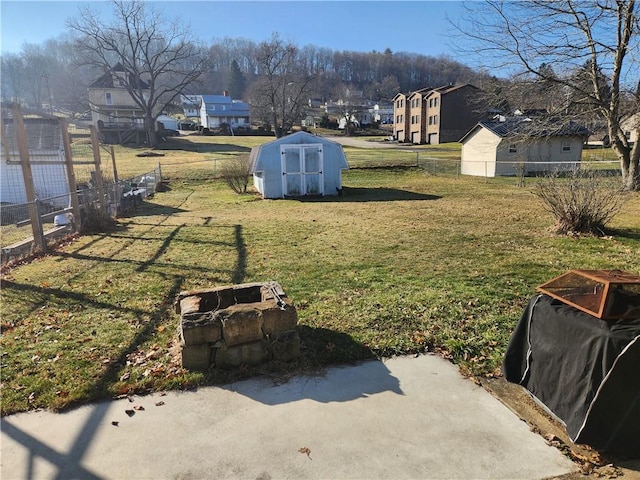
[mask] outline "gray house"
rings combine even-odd
[[[525,175],[540,172],[550,172],[556,170],[570,170],[580,164],[583,144],[590,133],[585,127],[572,122],[563,124],[537,122],[526,118],[522,119],[507,119],[503,121],[481,121],[460,140],[462,144],[461,161],[461,174],[488,177],[502,176]]]
[[[302,196],[312,196],[337,195],[342,187],[342,171],[349,168],[341,145],[332,141],[304,132],[297,132],[251,149],[250,163],[256,189],[262,194],[263,198],[280,198]]]

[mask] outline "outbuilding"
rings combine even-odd
[[[570,170],[580,165],[583,145],[590,132],[584,127],[573,122],[562,124],[550,122],[545,123],[527,118],[518,118],[499,121],[481,121],[462,138],[461,174],[487,177],[525,175],[541,172],[550,172],[556,170]]]
[[[68,195],[70,191],[65,158],[63,137],[59,119],[48,115],[32,114],[23,118],[24,129],[23,133],[26,137],[25,145],[27,149],[30,175],[32,181],[35,194],[40,200],[45,200],[51,204],[62,208],[70,203]],[[12,117],[4,117],[2,121],[3,147],[0,151],[0,201],[4,204],[22,204],[28,202],[25,174],[19,142],[18,131],[19,127]]]
[[[253,148],[251,152],[250,163],[256,189],[262,194],[263,198],[279,198],[305,196],[323,196],[336,195],[342,190],[342,171],[349,168],[342,146],[336,142],[304,132],[298,132]]]
[[[179,130],[178,120],[174,118],[167,115],[161,114],[156,119],[157,124],[162,124],[162,129],[167,130]],[[158,125],[158,129],[161,130],[160,125]]]

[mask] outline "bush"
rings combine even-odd
[[[582,233],[600,235],[604,234],[605,227],[619,211],[626,199],[625,194],[621,189],[619,180],[611,177],[606,177],[596,171],[588,171],[577,168],[569,172],[555,172],[540,180],[535,187],[534,194],[542,200],[547,211],[552,214],[556,222],[555,229],[557,233],[563,234]]]
[[[116,223],[114,219],[108,214],[105,211],[98,208],[92,203],[90,203],[83,208],[81,212],[82,217],[81,230],[82,234],[92,234],[109,232],[115,228]]]
[[[248,155],[239,155],[231,159],[224,162],[220,168],[220,172],[222,177],[230,188],[236,193],[241,194],[247,193],[247,189],[251,175]]]

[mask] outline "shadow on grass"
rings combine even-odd
[[[250,147],[231,144],[199,143],[191,141],[187,139],[172,137],[158,147],[157,150],[180,150],[201,153],[247,153],[251,151]]]
[[[321,196],[294,197],[293,200],[297,200],[303,202],[379,202],[417,200],[436,200],[441,198],[440,196],[424,194],[399,189],[380,187],[371,187],[367,188],[361,187],[343,187],[341,195],[331,196]]]
[[[184,209],[151,203],[141,199],[138,199],[132,207],[119,217],[126,218],[140,216],[159,215],[170,216],[179,213],[188,212]]]
[[[610,236],[624,238],[632,240],[640,240],[640,230],[634,229],[613,229],[607,228],[605,233]]]
[[[102,403],[93,407],[89,416],[83,424],[67,453],[61,453],[13,425],[4,418],[1,431],[27,450],[30,461],[25,462],[27,466],[22,478],[29,479],[36,478],[32,468],[35,462],[41,458],[52,464],[57,470],[56,479],[76,478],[99,479],[100,477],[82,466],[83,459],[92,444],[98,429],[103,427],[105,415],[108,411],[108,404]],[[152,337],[156,328],[168,314],[172,304],[172,300],[177,295],[184,280],[182,277],[176,277],[170,290],[161,306],[138,332],[125,348],[121,349],[117,357],[112,360],[104,373],[97,378],[93,384],[87,386],[86,391],[91,392],[88,397],[76,402],[70,402],[64,405],[64,410],[71,408],[78,404],[93,400],[100,400],[110,397],[109,389],[118,379],[119,371],[126,362],[128,355],[132,353],[143,343]],[[61,295],[56,289],[48,289],[50,294]],[[34,288],[30,286],[11,285],[16,288]],[[137,310],[136,314],[142,321],[142,312]],[[95,303],[87,298],[83,298],[84,302]],[[79,294],[76,299],[80,300],[84,295]],[[100,308],[110,307],[101,303]],[[126,308],[122,310],[134,311]]]
[[[234,225],[234,232],[235,246],[237,254],[237,260],[232,275],[232,282],[236,284],[243,283],[246,276],[247,256],[246,244],[243,237],[242,230],[242,225]]]

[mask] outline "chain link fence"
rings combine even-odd
[[[541,161],[514,162],[510,161],[465,161],[464,169],[460,158],[446,158],[436,157],[428,153],[385,149],[374,156],[370,153],[348,152],[346,155],[350,168],[419,168],[432,175],[439,176],[459,177],[464,174],[467,169],[477,173],[471,176],[483,179],[487,183],[490,179],[503,176],[518,177],[530,176],[534,177],[548,174],[558,170],[571,170],[575,168],[597,170],[608,176],[621,176],[619,161],[599,159],[588,153],[584,155],[585,159],[579,162]],[[497,176],[494,172],[501,172]]]

